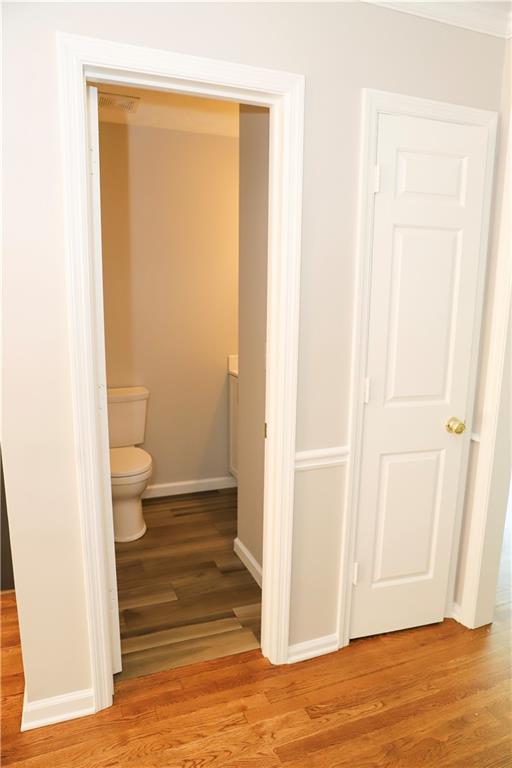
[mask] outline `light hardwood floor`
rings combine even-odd
[[[144,514],[148,530],[140,540],[116,545],[116,554],[123,661],[123,671],[115,679],[120,680],[258,648],[260,632],[261,590],[232,550],[236,534],[236,489],[229,489],[144,501]]]
[[[118,683],[114,706],[93,716],[19,734],[23,689],[23,679],[14,593],[2,595],[2,741],[3,765],[32,768],[508,768],[512,767],[510,658],[510,561],[503,563],[494,625],[471,631],[451,620],[435,625],[356,641],[342,651],[291,666],[273,667],[255,650]]]

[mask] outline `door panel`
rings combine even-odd
[[[451,417],[470,418],[469,385],[478,276],[488,132],[483,128],[415,117],[380,115],[376,156],[380,171],[380,190],[375,196],[367,368],[370,398],[365,408],[356,549],[358,580],[353,596],[350,634],[352,638],[443,620],[460,478],[469,430],[459,435],[447,433],[445,423]]]
[[[436,548],[440,494],[444,454],[440,451],[421,451],[407,453],[385,454],[381,456],[377,501],[376,542],[372,584],[379,586],[391,585],[399,581],[410,581],[431,576],[434,552]],[[405,540],[411,545],[406,547],[400,545]]]
[[[446,155],[429,152],[412,152],[398,149],[397,156],[397,197],[421,195],[428,196],[438,196],[459,205],[463,205],[466,182],[467,157],[452,155]]]
[[[389,341],[390,347],[387,362],[387,391],[386,404],[400,405],[423,402],[446,401],[453,363],[454,337],[454,318],[458,288],[461,240],[459,231],[451,230],[420,229],[400,227],[395,229],[392,255]]]

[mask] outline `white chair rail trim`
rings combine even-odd
[[[346,464],[349,458],[349,450],[348,446],[337,446],[335,447],[300,451],[296,453],[295,460],[295,467],[296,471],[303,471]]]

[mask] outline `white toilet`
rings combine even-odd
[[[110,461],[115,541],[120,542],[133,541],[143,536],[146,531],[146,524],[143,516],[141,498],[152,472],[152,459],[150,454],[136,446],[144,441],[147,402],[149,397],[149,392],[144,386],[108,388],[108,410]]]

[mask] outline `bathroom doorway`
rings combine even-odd
[[[97,94],[93,99],[88,83],[112,86],[118,84],[255,105],[270,109],[266,371],[266,431],[264,473],[264,507],[261,633],[261,653],[273,664],[285,664],[290,658],[290,604],[292,588],[292,562],[298,352],[304,104],[304,75],[86,37],[58,34],[59,101],[64,155],[66,258],[69,274],[66,289],[68,298],[72,404],[75,439],[78,495],[91,672],[91,687],[95,712],[113,705],[113,674],[121,667],[109,453],[103,314]]]
[[[134,87],[97,85],[103,305],[110,459],[121,650],[118,679],[139,676],[260,647],[263,540],[268,217],[269,109]]]

